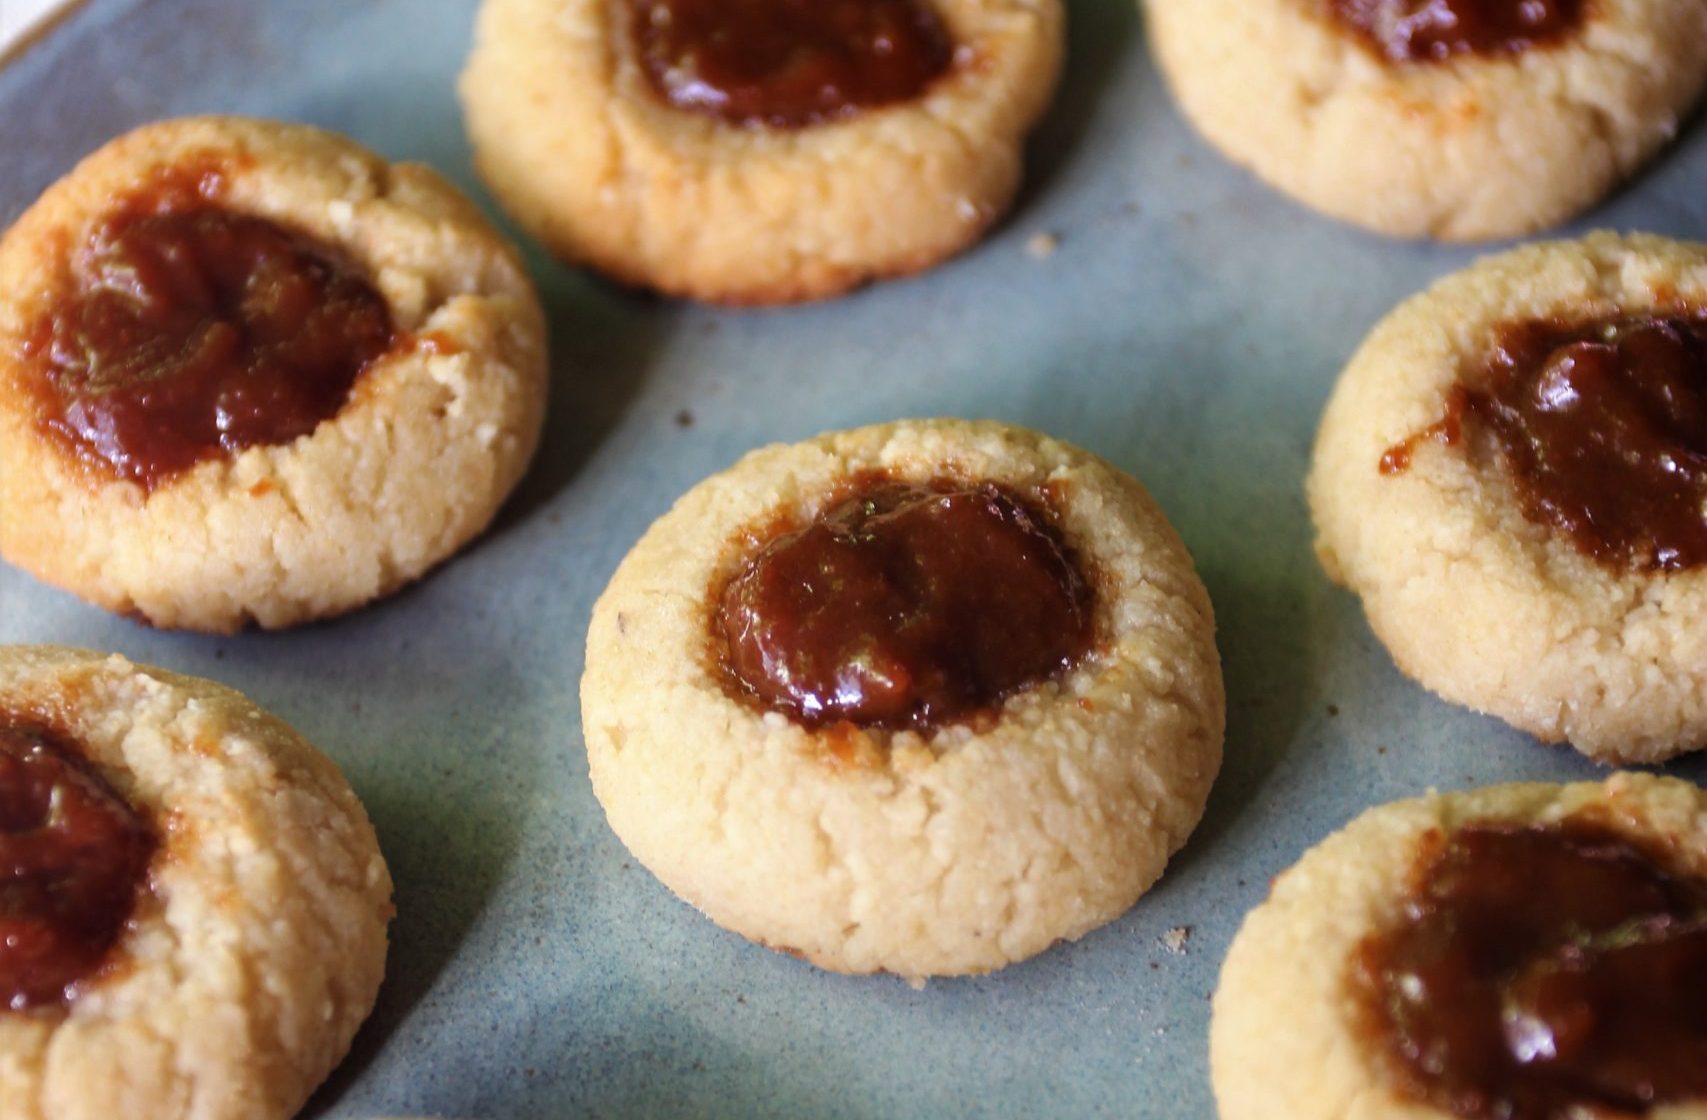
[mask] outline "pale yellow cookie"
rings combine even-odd
[[[90,652],[41,645],[0,648],[0,717],[46,727],[76,745],[85,760],[151,827],[157,842],[147,868],[145,893],[105,965],[68,1004],[0,1011],[0,1120],[281,1120],[294,1114],[343,1056],[373,1005],[384,967],[392,885],[369,820],[336,767],[284,723],[223,686]]]
[[[1402,1083],[1372,1033],[1367,991],[1360,990],[1356,972],[1360,946],[1405,920],[1410,878],[1422,854],[1465,825],[1549,825],[1585,815],[1644,847],[1663,851],[1676,872],[1707,877],[1707,795],[1688,781],[1621,772],[1600,783],[1507,785],[1391,803],[1370,810],[1316,846],[1275,879],[1267,899],[1247,916],[1228,952],[1213,999],[1209,1066],[1221,1120],[1446,1120],[1455,1114],[1429,1103]],[[1644,1114],[1655,1120],[1707,1119],[1707,1102],[1673,1102]]]
[[[940,420],[884,424],[757,451],[687,493],[628,554],[594,609],[580,696],[592,784],[617,835],[665,884],[721,925],[839,972],[886,971],[910,978],[991,971],[1083,934],[1122,914],[1154,881],[1198,821],[1220,761],[1226,711],[1210,603],[1179,538],[1139,484],[1098,458],[1034,432],[993,423]],[[1009,696],[987,719],[947,723],[932,734],[839,724],[814,728],[735,694],[710,641],[720,591],[779,522],[810,521],[844,482],[873,472],[894,480],[992,482],[1023,491],[1047,487],[1064,541],[1095,572],[1097,644],[1076,666]]]
[[[1586,21],[1564,38],[1515,53],[1461,53],[1442,61],[1392,61],[1335,16],[1335,0],[1143,0],[1153,50],[1184,113],[1218,149],[1274,187],[1327,214],[1388,235],[1463,240],[1502,238],[1547,229],[1590,207],[1669,140],[1707,82],[1707,9],[1696,0],[1599,0],[1583,5]],[[1381,4],[1343,5],[1378,10]]]
[[[467,200],[436,173],[418,164],[391,165],[344,138],[303,126],[212,116],[157,123],[112,141],[47,191],[0,242],[0,550],[11,563],[100,605],[161,625],[228,632],[252,621],[270,629],[348,611],[417,578],[481,531],[523,472],[539,438],[546,384],[544,317],[518,256]],[[76,283],[85,247],[111,207],[186,168],[214,168],[217,205],[310,236],[350,262],[382,296],[396,333],[391,348],[362,370],[340,411],[289,443],[253,446],[204,462],[152,488],[95,468],[48,435],[29,391],[31,332]]]
[[[629,0],[487,0],[478,16],[475,47],[459,84],[478,168],[506,209],[564,260],[590,265],[622,281],[692,298],[736,304],[778,303],[827,297],[873,279],[921,270],[973,244],[1009,204],[1021,177],[1022,139],[1045,108],[1062,61],[1064,16],[1060,0],[928,0],[955,45],[951,67],[914,100],[861,110],[846,119],[787,129],[739,123],[674,107],[655,91],[638,59]]]
[[[1547,741],[1565,740],[1596,759],[1654,762],[1707,742],[1707,567],[1665,573],[1597,563],[1555,527],[1526,518],[1503,460],[1427,438],[1463,375],[1482,361],[1506,321],[1707,308],[1707,247],[1650,237],[1595,234],[1581,241],[1534,245],[1482,261],[1403,304],[1375,328],[1342,375],[1323,417],[1307,485],[1320,558],[1329,575],[1360,595],[1371,626],[1404,672],[1448,699],[1493,714]],[[1394,447],[1409,447],[1408,468],[1383,473],[1382,460]]]

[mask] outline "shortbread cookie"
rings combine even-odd
[[[1214,998],[1210,1040],[1211,1077],[1222,1120],[1557,1120],[1569,1116],[1700,1120],[1707,1115],[1707,1024],[1699,997],[1707,983],[1707,794],[1684,781],[1620,772],[1600,784],[1510,785],[1394,803],[1368,811],[1275,879],[1268,899],[1249,915],[1229,951]]]
[[[921,421],[866,428],[758,451],[684,495],[627,556],[593,611],[582,691],[584,733],[594,788],[623,843],[669,887],[725,927],[838,972],[888,971],[910,978],[991,971],[1109,922],[1147,890],[1199,819],[1220,759],[1225,704],[1209,600],[1180,541],[1140,484],[1093,456],[1035,433],[991,423]]]
[[[1653,762],[1707,743],[1707,360],[1707,246],[1598,233],[1580,242],[1537,245],[1483,261],[1402,305],[1374,330],[1342,376],[1323,418],[1308,486],[1320,557],[1328,573],[1360,596],[1372,627],[1405,672],[1450,700],[1493,714],[1547,741],[1565,740],[1598,759]]]
[[[48,190],[0,242],[0,550],[10,562],[98,604],[162,626],[228,631],[252,621],[276,628],[353,609],[414,579],[480,532],[520,476],[538,440],[545,387],[544,317],[517,256],[468,201],[428,168],[389,164],[344,139],[311,128],[235,118],[197,118],[153,124],[108,144]]]
[[[1020,180],[1023,138],[1048,102],[1063,56],[1061,0],[860,0],[856,3],[804,4],[781,0],[486,0],[460,88],[479,170],[509,212],[561,257],[666,293],[726,303],[777,303],[830,296],[868,280],[921,270],[973,243],[1007,206]]]
[[[44,646],[0,647],[0,1120],[192,1120],[278,1120],[293,1115],[341,1058],[373,1005],[384,967],[392,885],[367,816],[335,766],[286,725],[228,688],[91,652]]]
[[[1472,240],[1515,236],[1552,227],[1592,205],[1669,140],[1707,82],[1707,7],[1695,0],[1188,0],[1143,0],[1156,56],[1184,112],[1215,146],[1263,180],[1324,213],[1393,236]]]

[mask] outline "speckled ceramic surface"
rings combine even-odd
[[[0,639],[88,645],[228,682],[284,715],[339,761],[372,813],[399,885],[391,967],[376,1013],[310,1114],[330,1117],[797,1116],[1212,1116],[1205,1061],[1209,992],[1235,926],[1274,873],[1365,806],[1423,791],[1515,779],[1593,777],[1592,765],[1437,700],[1398,675],[1348,595],[1330,586],[1315,564],[1300,486],[1318,413],[1338,369],[1367,329],[1397,300],[1472,259],[1475,251],[1385,242],[1312,217],[1231,168],[1194,137],[1167,100],[1128,0],[1073,0],[1068,79],[1033,145],[1030,182],[1015,216],[977,249],[933,273],[806,309],[730,314],[632,296],[529,255],[554,322],[554,390],[541,458],[491,534],[412,590],[336,623],[222,639],[150,631],[0,569]],[[1144,480],[1181,530],[1215,599],[1230,700],[1226,764],[1203,824],[1157,889],[1113,926],[992,977],[912,989],[893,979],[833,977],[717,930],[634,865],[606,826],[587,782],[576,694],[589,607],[624,552],[679,493],[755,445],[878,420],[938,414],[994,417],[1039,428],[1097,451]],[[452,85],[468,46],[473,0],[94,0],[0,72],[0,221],[8,221],[79,156],[126,128],[160,116],[220,110],[298,119],[343,131],[391,157],[428,161],[477,194]],[[1598,225],[1707,238],[1707,130],[1698,119],[1644,177],[1569,233]],[[1054,255],[1035,260],[1025,246],[1040,231],[1060,236]],[[1670,769],[1707,779],[1700,760]]]

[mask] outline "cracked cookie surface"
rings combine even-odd
[[[17,566],[100,605],[163,626],[228,632],[251,622],[272,629],[351,610],[420,576],[483,529],[532,456],[543,417],[546,372],[544,315],[517,255],[472,205],[437,174],[420,165],[387,163],[348,140],[310,127],[228,117],[160,121],[107,144],[43,194],[0,243],[0,553]],[[361,369],[340,408],[293,439],[240,447],[148,485],[103,469],[43,427],[39,396],[30,390],[40,323],[87,285],[92,247],[114,208],[184,168],[218,167],[219,186],[210,203],[244,221],[259,220],[325,247],[382,298],[393,333],[388,347]]]
[[[84,761],[146,821],[157,840],[146,871],[147,887],[107,963],[67,1004],[0,1012],[0,1120],[100,1120],[120,1116],[192,1120],[280,1120],[293,1114],[344,1055],[359,1025],[372,1008],[384,969],[392,885],[371,824],[337,767],[285,724],[226,687],[93,652],[46,646],[0,647],[0,708],[78,744]]]
[[[1153,50],[1185,115],[1223,153],[1281,191],[1329,215],[1388,235],[1466,241],[1508,237],[1549,229],[1594,204],[1671,138],[1707,83],[1707,10],[1693,0],[1600,0],[1584,6],[1581,27],[1519,51],[1457,54],[1436,60],[1393,61],[1373,51],[1357,31],[1337,21],[1329,0],[1143,0]]]
[[[932,5],[955,48],[948,70],[913,98],[803,127],[777,128],[728,121],[673,106],[654,90],[631,32],[631,0],[486,0],[478,18],[475,46],[459,85],[478,169],[508,211],[563,260],[588,264],[622,281],[679,296],[732,304],[771,304],[828,297],[869,280],[920,271],[974,243],[1009,204],[1020,180],[1023,137],[1043,112],[1062,63],[1064,14],[1060,0],[936,0]]]
[[[1426,436],[1445,416],[1465,374],[1475,372],[1505,323],[1664,314],[1707,308],[1707,247],[1657,238],[1599,233],[1579,241],[1534,245],[1485,260],[1402,304],[1375,328],[1341,376],[1322,418],[1307,487],[1321,561],[1329,576],[1359,595],[1371,626],[1404,672],[1447,699],[1496,716],[1546,741],[1565,741],[1600,761],[1656,762],[1707,743],[1707,570],[1698,566],[1668,573],[1595,560],[1565,532],[1525,515],[1525,500],[1499,456],[1473,455],[1469,439],[1450,444]],[[1395,448],[1408,448],[1404,469],[1390,470]]]
[[[1219,765],[1226,712],[1210,604],[1183,545],[1140,485],[1098,458],[1033,432],[997,424],[944,421],[905,422],[824,435],[801,444],[761,449],[685,494],[627,555],[594,609],[581,691],[584,730],[593,785],[618,836],[666,885],[721,925],[829,969],[857,973],[886,971],[910,978],[988,972],[1088,932],[1122,914],[1153,883],[1196,824]],[[1098,590],[1097,643],[1072,669],[1005,697],[986,717],[947,723],[928,734],[840,723],[814,728],[732,694],[710,643],[717,593],[761,544],[754,527],[815,518],[846,480],[874,472],[905,483],[947,478],[1050,493],[1063,541],[1091,568]]]

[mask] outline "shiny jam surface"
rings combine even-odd
[[[74,998],[78,985],[100,970],[127,923],[142,888],[153,847],[151,832],[140,816],[87,765],[70,742],[44,728],[0,712],[0,1012],[64,1005]]]
[[[714,115],[729,121],[795,129],[849,116],[861,109],[914,99],[951,66],[954,51],[948,34],[925,0],[631,0],[634,34],[643,66],[656,91],[675,107]]]
[[[869,478],[808,526],[772,539],[724,589],[716,618],[732,675],[740,688],[764,704],[812,726],[844,720],[859,726],[930,731],[947,722],[990,710],[1005,697],[1071,667],[1090,650],[1093,638],[1094,595],[1090,582],[1042,509],[1000,486],[941,482],[923,486]]]
[[[188,169],[118,202],[74,260],[74,290],[40,317],[28,334],[24,360],[33,373],[39,426],[97,470],[150,488],[204,460],[256,445],[285,443],[309,432],[343,407],[358,373],[393,344],[391,318],[384,300],[356,271],[314,240],[266,220],[232,213],[216,202],[223,180],[215,170]]]
[[[1470,439],[1477,449],[1490,448],[1508,468],[1527,518],[1562,531],[1583,553],[1610,567],[1652,571],[1680,571],[1707,563],[1707,312],[1578,323],[1542,319],[1503,326],[1481,369],[1466,377],[1450,398],[1443,422],[1389,450],[1381,462],[1384,474],[1404,470],[1417,440],[1431,435],[1448,444]]]
[[[1656,1103],[1707,1097],[1707,880],[1674,872],[1658,854],[1604,823],[1574,817],[1560,824],[1531,826],[1479,825],[1431,836],[1416,866],[1401,922],[1360,945],[1354,976],[1366,999],[1371,1034],[1407,1093],[1457,1116],[1509,1120],[1575,1120],[1646,1115]]]
[[[1380,55],[1394,62],[1443,61],[1458,55],[1511,56],[1535,47],[1552,45],[1571,35],[1584,23],[1590,0],[1329,0],[1333,15]]]

